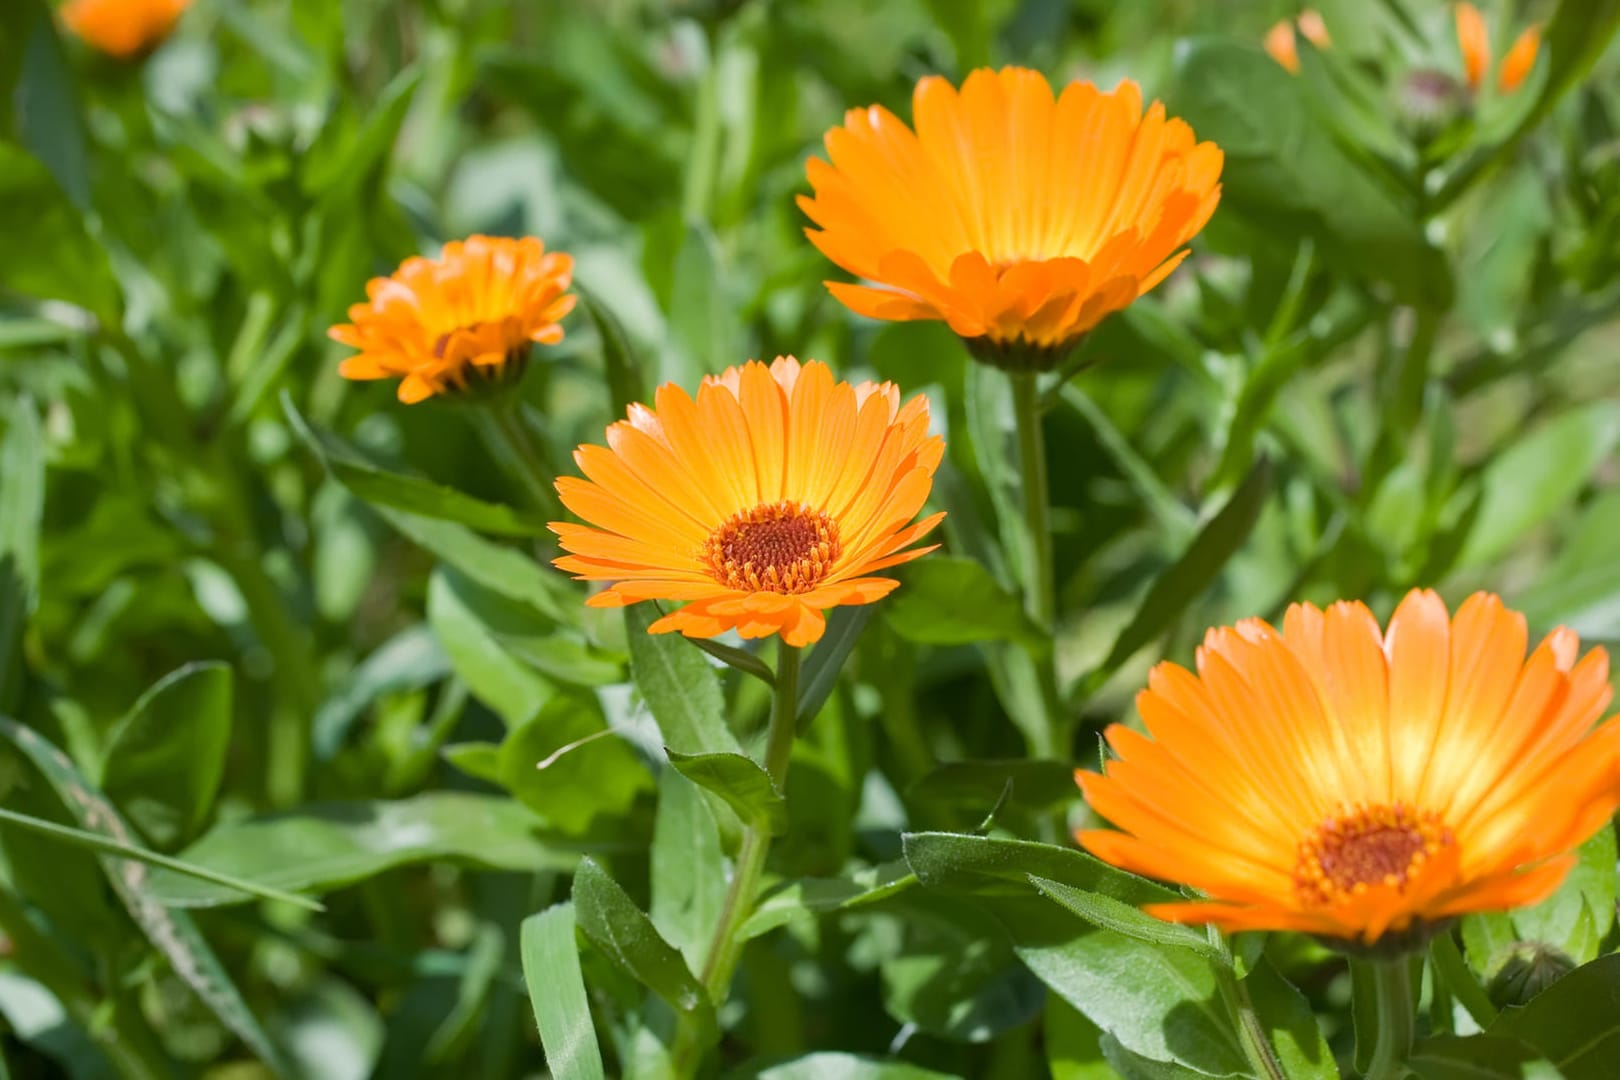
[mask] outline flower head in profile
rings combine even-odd
[[[572,279],[573,262],[569,255],[547,251],[539,238],[508,239],[476,236],[446,244],[437,258],[408,258],[391,276],[372,279],[366,286],[368,301],[349,308],[349,322],[329,329],[330,338],[361,351],[343,361],[341,375],[358,380],[401,378],[398,399],[412,404],[437,394],[473,392],[509,384],[521,376],[531,343],[556,344],[565,336],[559,322],[573,307],[576,297],[567,293]]]
[[[913,97],[913,129],[881,105],[851,110],[825,137],[828,160],[810,159],[807,172],[814,194],[798,201],[815,225],[806,235],[834,263],[870,284],[827,283],[834,296],[858,314],[886,320],[942,319],[985,361],[1020,371],[1050,367],[1108,314],[1123,308],[1164,279],[1186,255],[1184,246],[1208,221],[1219,199],[1223,154],[1155,102],[1144,114],[1141,91],[1128,80],[1109,93],[1079,81],[1055,94],[1043,74],[1022,68],[974,71],[958,90],[941,77],[920,80]]]
[[[73,34],[100,52],[125,60],[134,58],[151,50],[167,38],[191,0],[70,0],[60,8],[62,20]]]
[[[1620,719],[1595,726],[1611,699],[1606,653],[1599,648],[1578,659],[1578,638],[1566,629],[1555,630],[1526,658],[1526,621],[1490,594],[1474,594],[1452,616],[1435,593],[1415,590],[1399,605],[1385,632],[1362,603],[1290,607],[1280,631],[1257,619],[1210,631],[1197,655],[1197,674],[1166,662],[1155,668],[1138,704],[1148,735],[1116,725],[1107,734],[1116,756],[1101,774],[1076,776],[1093,808],[1123,831],[1082,831],[1078,840],[1094,854],[1123,868],[1197,887],[1208,899],[1153,905],[1146,910],[1162,919],[1234,929],[1289,929],[1366,945],[1407,943],[1433,925],[1468,912],[1510,909],[1539,901],[1559,887],[1575,861],[1573,850],[1609,821],[1620,801]]]
[[[871,575],[934,550],[910,546],[942,520],[942,512],[912,523],[927,498],[945,444],[929,432],[928,399],[918,396],[903,404],[893,384],[837,382],[825,364],[786,357],[767,365],[756,361],[705,378],[695,399],[672,383],[658,389],[654,409],[632,405],[627,418],[607,428],[607,446],[579,446],[574,459],[587,479],[563,477],[556,484],[563,503],[588,524],[552,524],[567,555],[554,561],[578,579],[613,583],[588,599],[593,607],[616,607],[650,599],[688,602],[650,625],[653,632],[679,631],[690,637],[711,637],[733,629],[746,639],[779,633],[788,645],[808,645],[823,636],[827,608],[875,602],[898,586],[895,580]]]
[[[1264,39],[1264,47],[1268,54],[1291,73],[1297,73],[1300,66],[1296,33],[1302,35],[1318,49],[1325,49],[1331,46],[1331,40],[1324,22],[1319,14],[1312,9],[1304,9],[1294,20],[1282,20],[1273,25]]]
[[[1465,0],[1454,5],[1453,13],[1458,45],[1462,55],[1465,78],[1471,91],[1477,92],[1484,83],[1491,66],[1492,54],[1488,24],[1478,8]],[[1540,33],[1537,27],[1531,26],[1521,33],[1504,56],[1497,72],[1497,88],[1504,93],[1510,93],[1520,86],[1533,68],[1540,47]]]

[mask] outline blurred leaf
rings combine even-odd
[[[496,637],[475,607],[483,594],[475,584],[455,570],[439,566],[428,581],[427,618],[457,674],[474,694],[514,729],[531,718],[550,694],[550,683],[515,658]]]
[[[1252,969],[1243,982],[1272,1049],[1288,1080],[1339,1080],[1340,1073],[1332,1051],[1306,997],[1282,976],[1270,962],[1262,958]]]
[[[384,1040],[383,1024],[370,1000],[349,985],[327,975],[293,998],[271,1021],[271,1028],[305,1077],[319,1077],[323,1080],[365,1080],[372,1075]]]
[[[512,795],[551,826],[571,835],[583,834],[598,816],[621,814],[631,806],[639,794],[653,786],[647,768],[623,739],[606,727],[597,701],[577,693],[560,693],[550,698],[529,720],[516,727],[501,745],[499,765],[500,782]]]
[[[1091,924],[1149,944],[1186,949],[1215,963],[1225,963],[1220,953],[1206,936],[1188,927],[1165,922],[1143,912],[1139,908],[1108,896],[1072,887],[1031,874],[1030,881],[1038,891],[1069,911]]]
[[[39,534],[43,516],[45,493],[45,448],[39,417],[31,399],[19,396],[10,407],[4,437],[0,444],[0,708],[9,708],[21,698],[23,670],[21,650],[23,634],[38,602],[40,579]]]
[[[570,857],[550,850],[535,838],[533,818],[505,797],[439,790],[401,800],[316,803],[296,809],[236,820],[215,827],[179,855],[184,861],[260,884],[291,891],[321,894],[363,881],[399,866],[445,859],[504,870],[533,870],[545,866],[567,868]],[[249,899],[238,892],[162,870],[152,873],[149,891],[158,902],[174,907],[212,907],[240,903]]]
[[[1616,913],[1616,864],[1620,860],[1613,825],[1607,824],[1579,848],[1579,862],[1555,894],[1538,904],[1512,912],[1511,919],[1521,939],[1556,946],[1579,964],[1596,959],[1599,945],[1614,925]]]
[[[729,1074],[727,1080],[954,1080],[953,1076],[908,1064],[851,1054],[832,1052],[817,1052],[786,1061],[752,1066]]]
[[[376,102],[371,104],[359,129],[350,134],[345,125],[329,121],[321,126],[320,135],[304,156],[302,178],[304,190],[329,202],[342,202],[352,197],[351,192],[366,183],[383,164],[398,135],[422,76],[421,70],[413,66],[397,74],[383,90]]]
[[[1101,1041],[1102,1033],[1087,1017],[1057,995],[1048,995],[1043,1026],[1043,1042],[1052,1080],[1118,1080],[1119,1076],[1104,1058]]]
[[[47,5],[35,0],[14,0],[7,15],[0,19],[9,52],[12,40],[22,44],[15,96],[16,141],[40,160],[75,205],[85,211],[90,205],[90,179],[84,120],[78,91]],[[6,133],[6,126],[0,125],[0,134]]]
[[[712,1022],[712,1007],[704,989],[685,964],[681,954],[664,939],[624,891],[592,858],[582,859],[574,877],[573,899],[581,930],[603,954],[680,1012],[691,1014]]]
[[[418,623],[406,628],[382,644],[351,670],[338,686],[321,704],[313,717],[311,739],[316,759],[330,761],[341,749],[355,720],[375,701],[385,694],[421,688],[445,678],[452,671],[449,659],[429,625]]]
[[[1558,1069],[1521,1041],[1513,1038],[1491,1035],[1478,1035],[1463,1037],[1441,1035],[1418,1041],[1406,1062],[1421,1080],[1566,1080]]]
[[[521,929],[521,947],[524,975],[546,1059],[546,1067],[554,1080],[602,1080],[605,1074],[584,985],[576,940],[574,906],[564,902],[525,919]]]
[[[982,810],[999,800],[1010,782],[1012,786],[1007,800],[1010,804],[1036,810],[1044,810],[1080,798],[1072,767],[1057,761],[1012,759],[947,762],[936,767],[912,784],[907,790],[908,798],[948,803]]]
[[[631,403],[646,403],[648,399],[645,383],[644,367],[630,342],[620,321],[603,301],[576,284],[575,291],[580,297],[581,306],[597,332],[602,356],[604,372],[615,417],[623,416]]]
[[[875,604],[841,606],[828,615],[828,627],[821,640],[811,649],[802,669],[797,716],[798,729],[802,733],[821,711],[835,689],[844,664],[873,615]]]
[[[0,230],[13,251],[49,252],[49,258],[9,258],[0,263],[0,288],[39,298],[62,300],[87,309],[110,326],[119,324],[120,296],[104,249],[90,236],[79,213],[41,162],[17,148],[0,142]]]
[[[376,505],[389,507],[414,515],[456,522],[481,531],[510,536],[547,535],[547,516],[536,508],[517,508],[488,502],[422,478],[386,470],[350,443],[309,423],[298,411],[289,393],[283,391],[282,402],[287,418],[308,447],[317,455],[334,479],[359,498]]]
[[[1019,598],[1002,589],[982,564],[970,559],[935,554],[913,563],[904,570],[902,586],[884,605],[884,614],[897,633],[910,640],[926,644],[951,645],[985,641],[1013,640],[1035,649],[1049,644],[1049,639],[1029,619]]]
[[[1612,489],[1595,495],[1585,506],[1580,517],[1567,536],[1558,556],[1523,592],[1512,596],[1514,607],[1523,612],[1533,631],[1542,632],[1563,624],[1585,638],[1620,639],[1620,561],[1610,557],[1613,536],[1620,532],[1620,490]]]
[[[1558,981],[1525,1006],[1504,1009],[1488,1030],[1489,1035],[1517,1038],[1545,1056],[1567,1080],[1613,1080],[1615,1062],[1620,1060],[1620,954],[1611,954],[1584,965]]]
[[[194,837],[208,816],[222,781],[232,726],[234,677],[230,667],[218,662],[187,665],[166,676],[143,694],[129,713],[108,735],[102,788],[158,849],[169,850]]]
[[[1006,374],[987,365],[974,362],[967,365],[964,403],[973,459],[990,499],[1000,537],[1000,552],[1009,561],[1012,581],[1026,580],[1028,576],[1020,561],[1030,548],[1024,538],[1023,483],[1019,465],[1019,441],[1011,386]]]
[[[788,820],[786,800],[764,769],[744,755],[731,753],[685,755],[665,747],[671,765],[690,780],[724,799],[746,824],[765,827],[771,835],[780,835],[787,830]]]
[[[700,969],[724,903],[728,876],[717,823],[697,785],[673,768],[660,772],[658,808],[650,853],[651,901],[649,916],[662,935],[677,947],[694,970]]]
[[[747,359],[734,338],[736,304],[729,294],[728,278],[713,234],[705,225],[690,223],[675,260],[672,296],[669,311],[670,348],[663,359],[660,382],[673,382],[694,394],[702,378],[710,372]]]
[[[937,25],[949,36],[955,52],[957,75],[962,76],[974,68],[988,66],[991,60],[991,48],[1000,24],[1018,8],[1014,0],[985,0],[973,3],[963,3],[958,0],[927,0],[927,7]]]
[[[188,915],[167,909],[157,897],[154,882],[158,875],[139,863],[103,855],[100,860],[109,882],[136,924],[177,973],[226,1027],[233,1031],[261,1062],[277,1076],[289,1077],[293,1075],[279,1048],[270,1040],[225,969]],[[0,733],[10,740],[45,777],[60,800],[73,813],[82,828],[104,834],[121,843],[130,843],[132,833],[114,807],[79,774],[68,758],[33,731],[0,716]],[[243,894],[231,888],[232,898],[243,898]]]
[[[677,634],[649,634],[647,628],[660,616],[654,604],[635,604],[623,608],[630,653],[631,670],[638,690],[657,723],[665,743],[681,753],[740,753],[742,748],[726,723],[725,706],[718,674],[699,649]]]
[[[1210,37],[1178,44],[1174,81],[1165,96],[1172,112],[1190,123],[1201,140],[1213,140],[1227,155],[1222,174],[1222,213],[1239,213],[1274,235],[1303,234],[1317,238],[1329,258],[1335,257],[1369,277],[1386,281],[1405,302],[1440,308],[1449,305],[1452,285],[1446,260],[1426,241],[1416,206],[1405,205],[1338,148],[1311,111],[1289,73],[1257,47]]]

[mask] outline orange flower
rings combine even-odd
[[[1163,280],[1187,253],[1181,249],[1205,224],[1217,205],[1223,153],[1154,103],[1144,117],[1140,89],[1128,80],[1108,94],[1085,82],[1070,83],[1057,98],[1041,73],[1019,68],[974,71],[959,91],[939,76],[920,80],[913,97],[915,132],[881,105],[852,110],[825,138],[829,161],[810,159],[807,173],[815,194],[798,202],[818,228],[806,234],[834,263],[871,284],[826,283],[850,310],[876,319],[942,319],[987,361],[1018,370],[1052,366],[1087,330]]]
[[[1466,80],[1471,90],[1478,91],[1490,67],[1492,56],[1488,26],[1483,15],[1472,3],[1460,2],[1454,6],[1454,18],[1459,47],[1462,54]],[[1533,68],[1540,46],[1540,31],[1533,25],[1520,34],[1503,59],[1497,75],[1497,86],[1502,93],[1510,93],[1520,86]]]
[[[591,524],[552,524],[566,552],[555,564],[580,579],[614,583],[586,601],[593,607],[617,607],[652,598],[689,602],[651,625],[652,632],[679,631],[690,637],[711,637],[733,628],[745,639],[780,633],[787,645],[804,646],[822,637],[828,607],[877,601],[899,584],[870,574],[921,556],[934,548],[904,550],[943,519],[942,512],[908,525],[923,506],[945,446],[940,436],[929,436],[928,399],[918,396],[902,405],[894,384],[836,382],[826,364],[786,357],[767,365],[754,361],[705,379],[695,399],[670,383],[657,390],[656,411],[633,404],[626,419],[607,428],[607,447],[582,445],[574,460],[589,479],[559,478],[556,489],[569,509]]]
[[[1208,893],[1208,900],[1151,905],[1147,911],[1170,922],[1213,923],[1226,930],[1285,929],[1371,944],[1387,933],[1421,935],[1425,926],[1468,912],[1507,909],[1539,901],[1558,888],[1576,859],[1571,851],[1610,819],[1620,801],[1620,719],[1592,728],[1610,702],[1607,655],[1595,648],[1577,663],[1578,638],[1565,628],[1553,631],[1526,660],[1526,621],[1489,594],[1475,594],[1452,617],[1434,592],[1412,591],[1398,607],[1385,634],[1362,603],[1290,607],[1281,632],[1257,619],[1210,631],[1197,655],[1197,675],[1167,662],[1155,668],[1137,702],[1149,736],[1115,724],[1107,736],[1117,756],[1104,775],[1076,774],[1092,807],[1124,831],[1082,831],[1078,840],[1097,856],[1133,871],[1185,883]]]
[[[120,59],[129,59],[152,49],[168,36],[191,0],[71,0],[61,8],[61,17],[70,30],[93,48]]]
[[[1504,93],[1511,93],[1523,83],[1533,68],[1540,48],[1540,32],[1538,27],[1531,26],[1520,34],[1504,57],[1498,71],[1498,88]]]
[[[530,343],[557,344],[565,336],[558,321],[574,307],[576,297],[568,294],[573,266],[570,255],[546,251],[539,238],[512,239],[478,236],[446,244],[438,258],[409,257],[391,277],[371,279],[366,288],[369,301],[349,308],[350,323],[331,327],[329,337],[362,351],[344,360],[339,373],[356,380],[402,377],[398,399],[411,404],[437,394],[511,382],[521,375]]]
[[[1284,20],[1273,25],[1264,39],[1264,48],[1275,60],[1291,73],[1298,73],[1299,63],[1295,33],[1296,29],[1321,50],[1331,46],[1331,40],[1321,16],[1313,9],[1304,9],[1294,21]]]

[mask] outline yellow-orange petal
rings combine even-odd
[[[1540,49],[1541,38],[1539,28],[1531,25],[1518,36],[1504,56],[1497,77],[1498,89],[1504,93],[1512,93],[1523,83],[1533,68]]]
[[[1454,23],[1459,47],[1462,57],[1466,81],[1471,89],[1476,90],[1481,86],[1491,61],[1491,51],[1487,24],[1479,9],[1471,3],[1462,0],[1454,5]]]
[[[63,22],[73,34],[97,50],[119,59],[132,59],[154,48],[170,35],[181,16],[190,4],[190,0],[70,0],[59,9]]]

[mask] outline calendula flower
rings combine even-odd
[[[798,202],[817,227],[806,234],[834,263],[871,284],[826,283],[836,297],[858,314],[887,320],[942,319],[987,362],[1019,371],[1052,366],[1088,330],[1159,283],[1185,256],[1184,246],[1206,223],[1218,203],[1223,153],[1155,103],[1143,115],[1141,90],[1128,80],[1106,94],[1088,82],[1069,83],[1057,97],[1044,76],[1028,69],[973,71],[959,91],[939,76],[920,80],[913,95],[914,130],[880,105],[853,110],[825,138],[829,161],[810,159],[807,173],[815,194]]]
[[[1264,40],[1264,48],[1278,63],[1292,73],[1298,73],[1299,61],[1296,37],[1296,30],[1321,50],[1331,46],[1331,39],[1320,15],[1312,9],[1305,9],[1293,20],[1282,20],[1272,26]]]
[[[907,548],[942,520],[942,513],[911,523],[924,504],[943,451],[943,439],[929,435],[928,399],[918,396],[903,404],[894,384],[837,382],[825,364],[786,357],[767,365],[756,361],[705,378],[695,399],[672,383],[658,389],[653,410],[638,404],[607,430],[607,446],[579,446],[574,459],[587,478],[558,478],[557,491],[568,508],[589,524],[552,524],[567,554],[554,563],[582,580],[613,582],[588,600],[593,607],[614,607],[656,599],[688,602],[650,625],[653,632],[679,631],[689,637],[712,637],[732,628],[747,639],[779,633],[788,645],[807,645],[822,637],[826,608],[877,601],[899,584],[873,573],[923,555],[934,548]]]
[[[1470,89],[1477,92],[1482,85],[1490,68],[1492,55],[1488,25],[1483,15],[1473,3],[1461,2],[1454,5],[1453,13],[1458,44],[1462,55],[1466,80]],[[1500,91],[1508,93],[1518,88],[1533,68],[1540,47],[1540,33],[1537,27],[1532,26],[1521,33],[1504,57],[1497,73],[1497,86]]]
[[[569,255],[547,251],[539,238],[508,239],[477,235],[445,245],[438,258],[411,257],[390,276],[376,278],[367,283],[368,302],[349,308],[350,322],[330,328],[329,337],[361,351],[343,361],[339,373],[354,380],[401,378],[398,398],[412,404],[437,394],[472,391],[509,384],[521,375],[531,343],[554,344],[564,339],[559,321],[573,308],[576,298],[568,292],[574,263]]]
[[[60,8],[63,22],[78,37],[97,50],[120,59],[131,59],[150,50],[167,38],[191,0],[71,0]]]
[[[1525,620],[1494,596],[1476,593],[1452,617],[1435,593],[1415,590],[1402,601],[1384,633],[1362,603],[1290,607],[1280,631],[1257,619],[1210,631],[1197,655],[1197,675],[1168,662],[1156,667],[1137,703],[1148,735],[1116,725],[1106,735],[1119,760],[1077,778],[1094,809],[1124,831],[1082,831],[1078,840],[1097,856],[1127,869],[1193,886],[1209,898],[1148,907],[1160,919],[1238,929],[1287,929],[1369,945],[1390,934],[1397,945],[1456,915],[1534,904],[1556,890],[1576,860],[1571,851],[1609,821],[1620,801],[1620,720],[1593,727],[1611,700],[1606,653],[1596,648],[1578,661],[1578,636],[1564,628],[1552,632],[1528,658]]]

